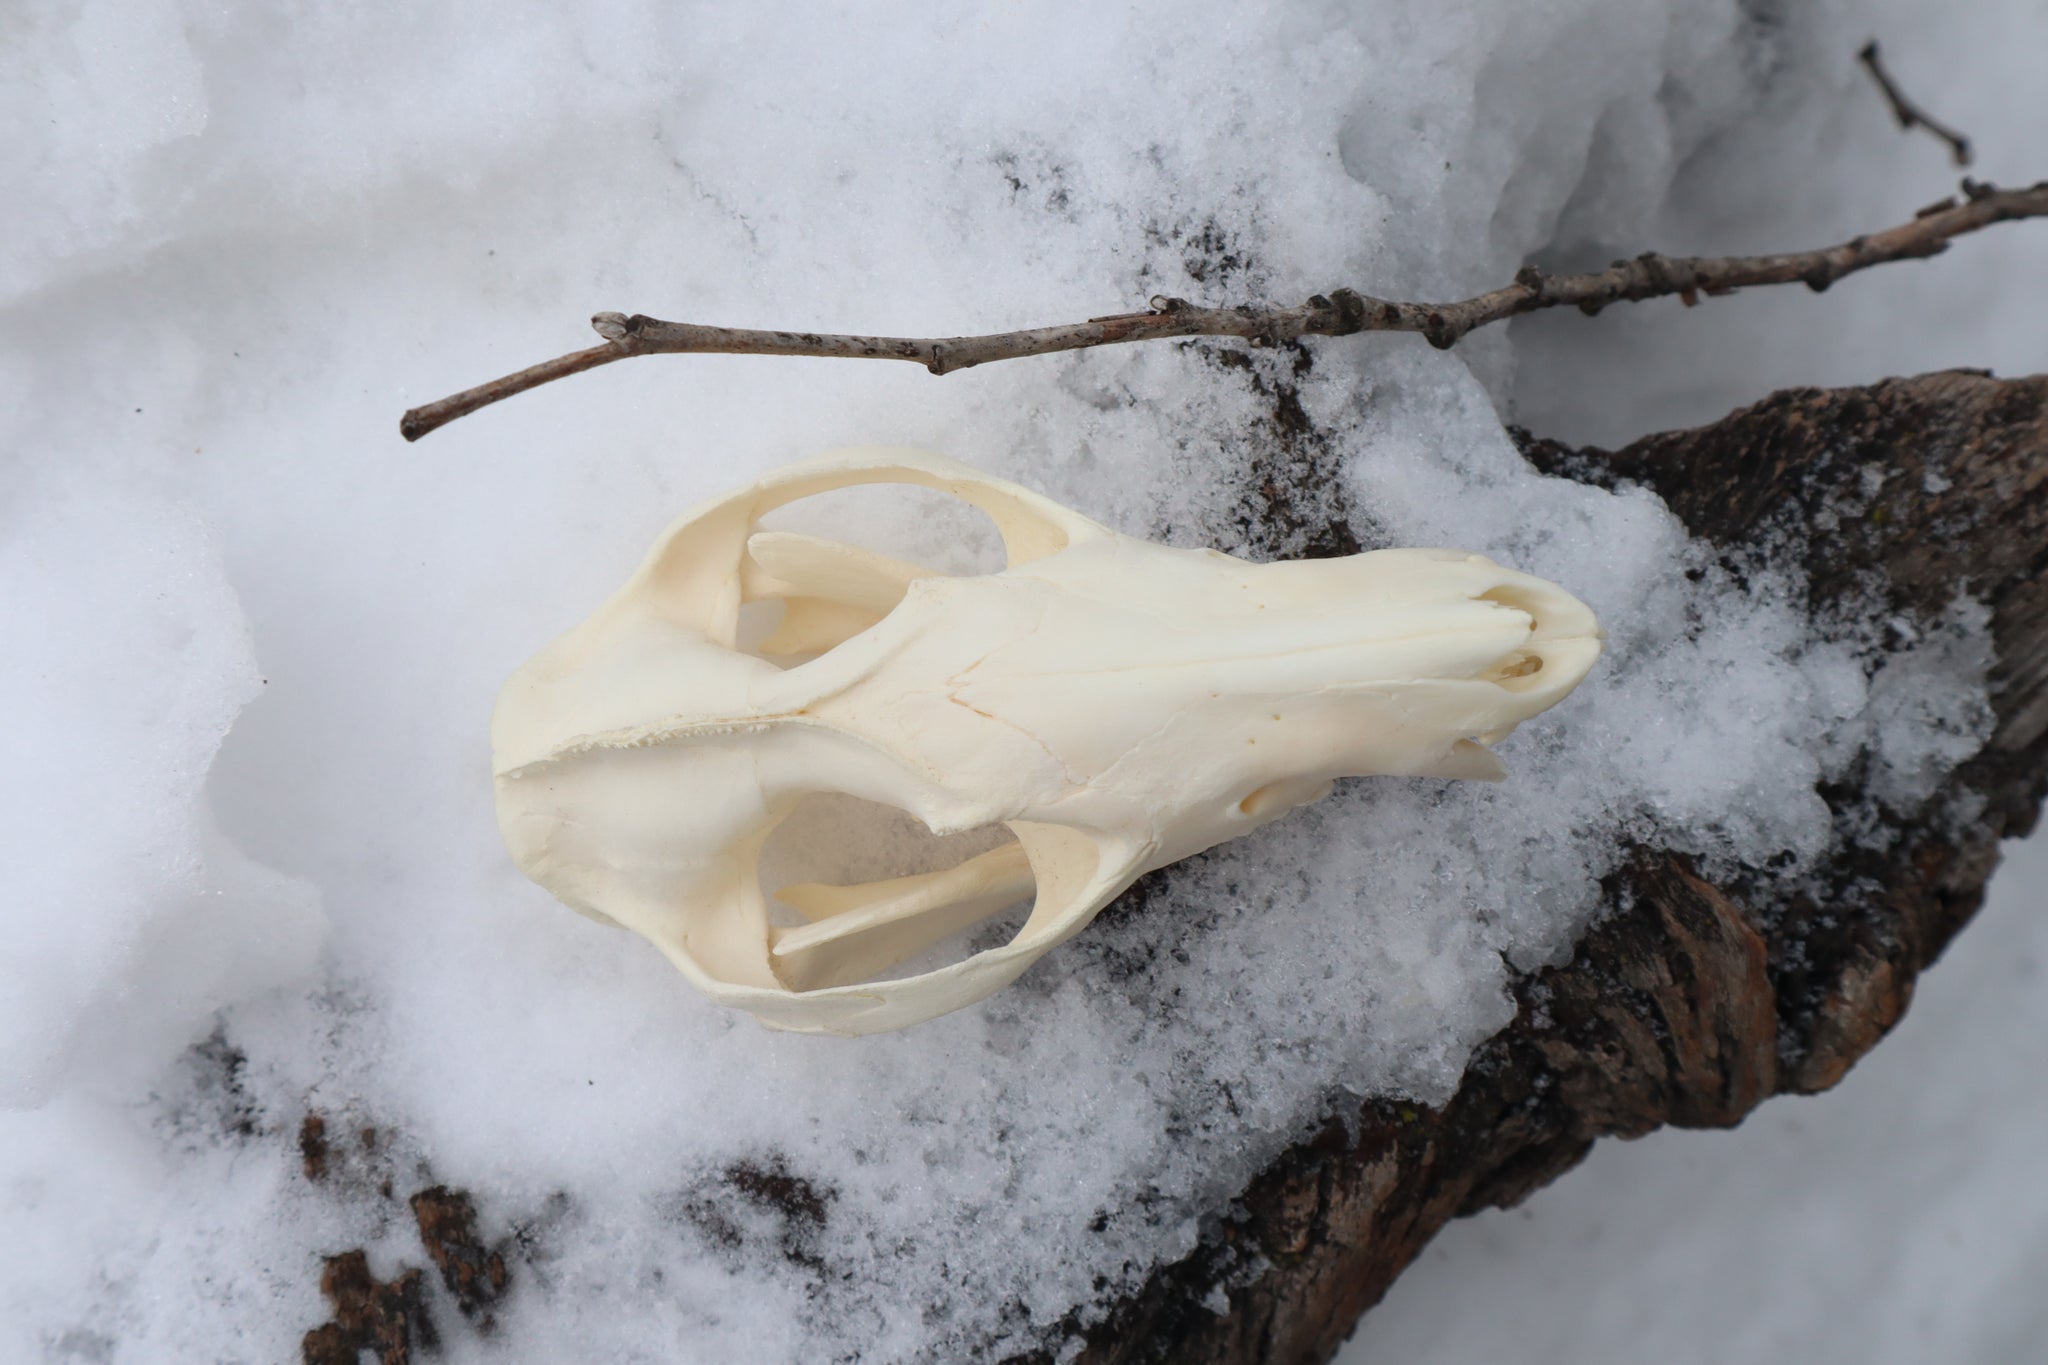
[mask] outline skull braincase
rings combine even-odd
[[[1174,549],[1121,535],[1025,489],[919,450],[849,449],[778,471],[673,523],[622,591],[520,669],[502,690],[492,725],[500,828],[520,868],[571,907],[649,938],[701,990],[778,1028],[857,1035],[905,1027],[986,997],[1074,933],[1141,874],[1243,833],[1325,794],[1336,777],[1378,774],[1497,779],[1504,771],[1488,746],[1571,692],[1599,654],[1601,634],[1590,610],[1556,586],[1455,550],[1386,550],[1327,560],[1252,564],[1215,551]],[[809,923],[775,925],[759,872],[763,845],[803,798],[840,793],[903,810],[938,835],[1000,823],[1016,841],[942,870],[841,887],[812,882],[775,891]],[[804,497],[869,482],[921,485],[985,511],[1000,530],[1009,567],[994,574],[953,578],[829,539],[758,529],[762,515]],[[1031,912],[1010,941],[916,976],[875,979],[951,934],[1029,896]],[[736,647],[742,606],[779,600],[784,615],[756,654]]]

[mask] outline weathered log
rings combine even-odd
[[[1936,619],[1962,587],[1991,609],[1997,662],[1989,678],[1996,732],[1927,805],[1932,812],[1972,793],[1982,812],[1966,829],[1929,817],[1887,816],[1896,836],[1883,851],[1846,841],[1819,878],[1794,883],[1763,868],[1716,886],[1675,853],[1642,847],[1606,887],[1611,908],[1565,964],[1520,979],[1518,1017],[1475,1055],[1455,1098],[1441,1108],[1374,1102],[1282,1154],[1243,1193],[1215,1241],[1165,1269],[1083,1334],[1088,1364],[1274,1365],[1324,1361],[1447,1220],[1492,1206],[1511,1206],[1579,1162],[1596,1139],[1673,1126],[1730,1126],[1774,1093],[1828,1089],[1901,1018],[1917,979],[1979,905],[2001,841],[2031,828],[2048,778],[2048,377],[2001,381],[1977,372],[1947,372],[1856,389],[1784,391],[1706,428],[1649,437],[1618,452],[1576,451],[1523,435],[1524,454],[1545,470],[1599,482],[1634,480],[1654,488],[1693,531],[1731,554],[1800,555],[1815,615],[1869,608],[1870,581],[1883,576],[1886,615]],[[1845,819],[1859,796],[1847,788],[1822,793]]]

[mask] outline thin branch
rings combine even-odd
[[[1878,85],[1901,129],[1907,131],[1919,126],[1948,145],[1955,165],[1966,168],[1973,162],[1969,139],[1933,118],[1906,96],[1884,66],[1878,41],[1872,38],[1859,52],[1858,56]]]
[[[1795,253],[1723,258],[1669,257],[1649,252],[1598,272],[1555,276],[1525,267],[1509,285],[1455,303],[1398,302],[1342,288],[1292,308],[1206,308],[1176,298],[1154,297],[1149,310],[1013,332],[944,338],[907,338],[725,328],[605,312],[590,320],[606,343],[552,360],[406,412],[400,432],[410,442],[468,413],[562,377],[635,356],[683,352],[905,360],[922,364],[935,376],[1018,357],[1173,337],[1230,336],[1266,346],[1306,336],[1341,336],[1370,331],[1415,332],[1446,349],[1477,328],[1540,309],[1574,305],[1590,316],[1612,303],[1678,295],[1690,307],[1703,295],[1723,295],[1748,286],[1802,282],[1818,292],[1845,276],[1881,263],[1940,255],[1953,238],[2005,221],[2048,216],[2048,180],[2025,189],[2003,190],[1965,179],[1960,200],[1949,198],[1922,210],[1906,223],[1827,248]]]

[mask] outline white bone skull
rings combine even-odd
[[[779,470],[674,522],[624,589],[511,677],[493,715],[494,765],[501,830],[520,869],[571,907],[652,940],[697,988],[780,1029],[856,1035],[905,1027],[972,1003],[1009,983],[1144,873],[1244,833],[1327,793],[1333,778],[1377,774],[1496,779],[1505,772],[1488,747],[1568,694],[1598,657],[1602,636],[1589,609],[1556,586],[1458,551],[1384,550],[1339,559],[1252,564],[1212,550],[1173,549],[1123,536],[1018,486],[919,450],[854,449]],[[936,834],[1006,824],[1016,842],[940,871],[848,886],[797,885],[776,893],[811,923],[774,925],[758,869],[766,839],[806,795],[839,792],[907,811]],[[994,519],[1009,566],[991,575],[951,578],[828,539],[756,529],[764,513],[820,492],[871,482],[919,485],[962,498]],[[873,979],[959,929],[1029,896],[1031,912],[1011,941],[921,975]],[[787,667],[736,648],[741,606],[780,599],[785,616],[760,653],[810,658]]]

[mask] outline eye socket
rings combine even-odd
[[[775,636],[787,613],[786,603],[778,599],[744,601],[740,606],[735,634],[734,647],[737,651],[786,667],[798,661],[800,656],[777,649],[764,649]]]
[[[759,862],[760,885],[768,905],[771,967],[787,987],[799,991],[911,976],[943,967],[1015,936],[1036,892],[1030,865],[1014,832],[1001,824],[942,836],[902,810],[838,793],[816,793],[803,797],[764,844]]]
[[[755,530],[793,532],[838,542],[924,567],[930,572],[952,576],[973,576],[1000,572],[1009,563],[1001,535],[990,515],[963,499],[940,490],[904,483],[868,483],[825,490],[777,507],[757,520]]]
[[[745,544],[741,568],[742,596],[733,647],[786,668],[810,660],[874,626],[901,601],[911,581],[930,576],[977,576],[1001,571],[1007,563],[1003,542],[990,516],[965,501],[933,489],[904,484],[866,484],[827,490],[783,505],[760,518]]]
[[[883,573],[902,585],[917,577],[990,573],[1043,558],[1104,529],[1034,495],[943,457],[900,447],[870,447],[835,452],[779,473],[687,514],[662,536],[627,590],[654,607],[662,619],[732,650],[741,634],[740,612],[751,601],[777,598],[790,606],[783,617],[812,616],[790,628],[812,644],[783,652],[823,652],[875,623],[902,594],[880,605],[868,601],[875,574],[857,572],[851,590],[836,588],[830,562],[880,561],[904,572]],[[753,543],[764,535],[781,539],[783,551],[807,541],[812,571],[804,584],[777,581],[754,559]],[[765,652],[779,627],[758,619],[746,627]],[[916,561],[859,548],[864,544],[924,555]],[[825,535],[778,528],[814,525]]]

